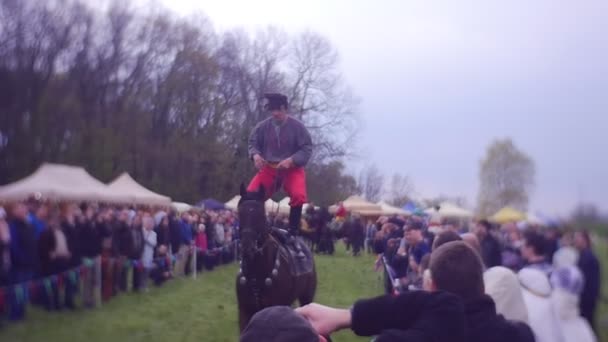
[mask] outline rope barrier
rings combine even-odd
[[[68,280],[72,285],[77,285],[80,279],[89,272],[94,272],[97,266],[101,267],[101,262],[97,263],[94,259],[88,258],[83,258],[82,264],[64,271],[51,275],[18,283],[0,287],[0,309],[6,301],[6,298],[13,295],[18,305],[25,304],[35,294],[43,290],[50,295],[54,286],[61,288]],[[153,262],[159,262],[163,268],[171,261],[172,268],[178,259],[187,258],[189,253],[195,252],[204,252],[208,254],[220,252],[228,252],[232,248],[239,245],[236,239],[225,246],[203,250],[197,247],[190,248],[187,254],[183,255],[177,253],[170,256],[153,258]],[[128,259],[112,257],[108,258],[98,256],[99,260],[111,263],[123,262],[123,268],[132,268],[140,271],[144,269],[144,265],[142,259]],[[96,279],[99,281],[96,285],[101,285],[101,279]]]

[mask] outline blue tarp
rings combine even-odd
[[[221,210],[225,209],[225,205],[221,202],[212,198],[207,198],[198,203],[197,206],[202,207],[205,209],[214,210]]]

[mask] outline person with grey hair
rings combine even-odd
[[[147,285],[147,280],[149,276],[154,265],[154,254],[157,243],[157,235],[154,229],[154,219],[148,214],[144,215],[142,223],[143,227],[143,234],[144,246],[142,256],[142,262],[144,269],[144,274],[143,279],[144,289]]]

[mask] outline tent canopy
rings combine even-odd
[[[265,210],[266,214],[276,214],[274,213],[280,212],[279,207],[279,203],[276,202],[270,198],[265,202]]]
[[[381,208],[383,215],[402,215],[407,216],[411,215],[411,212],[391,205],[383,201],[381,201],[377,203]]]
[[[424,211],[426,214],[436,218],[454,218],[459,219],[470,218],[474,215],[471,212],[456,205],[448,202],[444,202],[439,205],[438,210],[433,207],[429,208]]]
[[[194,207],[186,203],[180,202],[172,202],[172,207],[179,213],[181,213],[189,211]]]
[[[238,206],[239,200],[240,202],[241,196],[239,195],[234,196],[234,197],[224,204],[226,208],[232,210],[236,210]]]
[[[544,222],[536,215],[532,213],[528,212],[526,215],[526,222],[532,225],[537,225],[541,226],[544,225]]]
[[[365,216],[373,216],[382,215],[382,208],[378,205],[367,201],[360,196],[352,195],[345,200],[341,203],[348,212],[356,213]],[[338,205],[334,205],[329,208],[331,213],[335,213],[337,211]]]
[[[519,211],[513,208],[507,206],[501,209],[489,218],[491,219],[489,220],[499,223],[517,222],[522,221],[526,219],[525,213]]]
[[[219,201],[212,198],[207,198],[198,203],[198,207],[203,207],[204,209],[215,210],[221,210],[225,209],[225,204]]]
[[[120,193],[129,194],[135,197],[134,204],[150,205],[157,205],[168,206],[172,203],[169,197],[161,195],[150,190],[135,181],[129,174],[125,172],[107,185],[111,188]]]
[[[0,187],[0,200],[7,201],[23,201],[33,196],[48,200],[67,201],[94,201],[121,204],[133,203],[136,198],[132,195],[116,191],[88,174],[84,168],[80,167],[58,164],[44,163],[32,174],[19,181]]]

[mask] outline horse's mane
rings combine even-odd
[[[241,184],[241,188],[240,193],[241,197],[237,205],[241,205],[244,201],[256,201],[262,203],[264,203],[265,194],[265,190],[263,186],[259,186],[261,187],[257,191],[253,192],[247,191],[244,185],[245,184]]]

